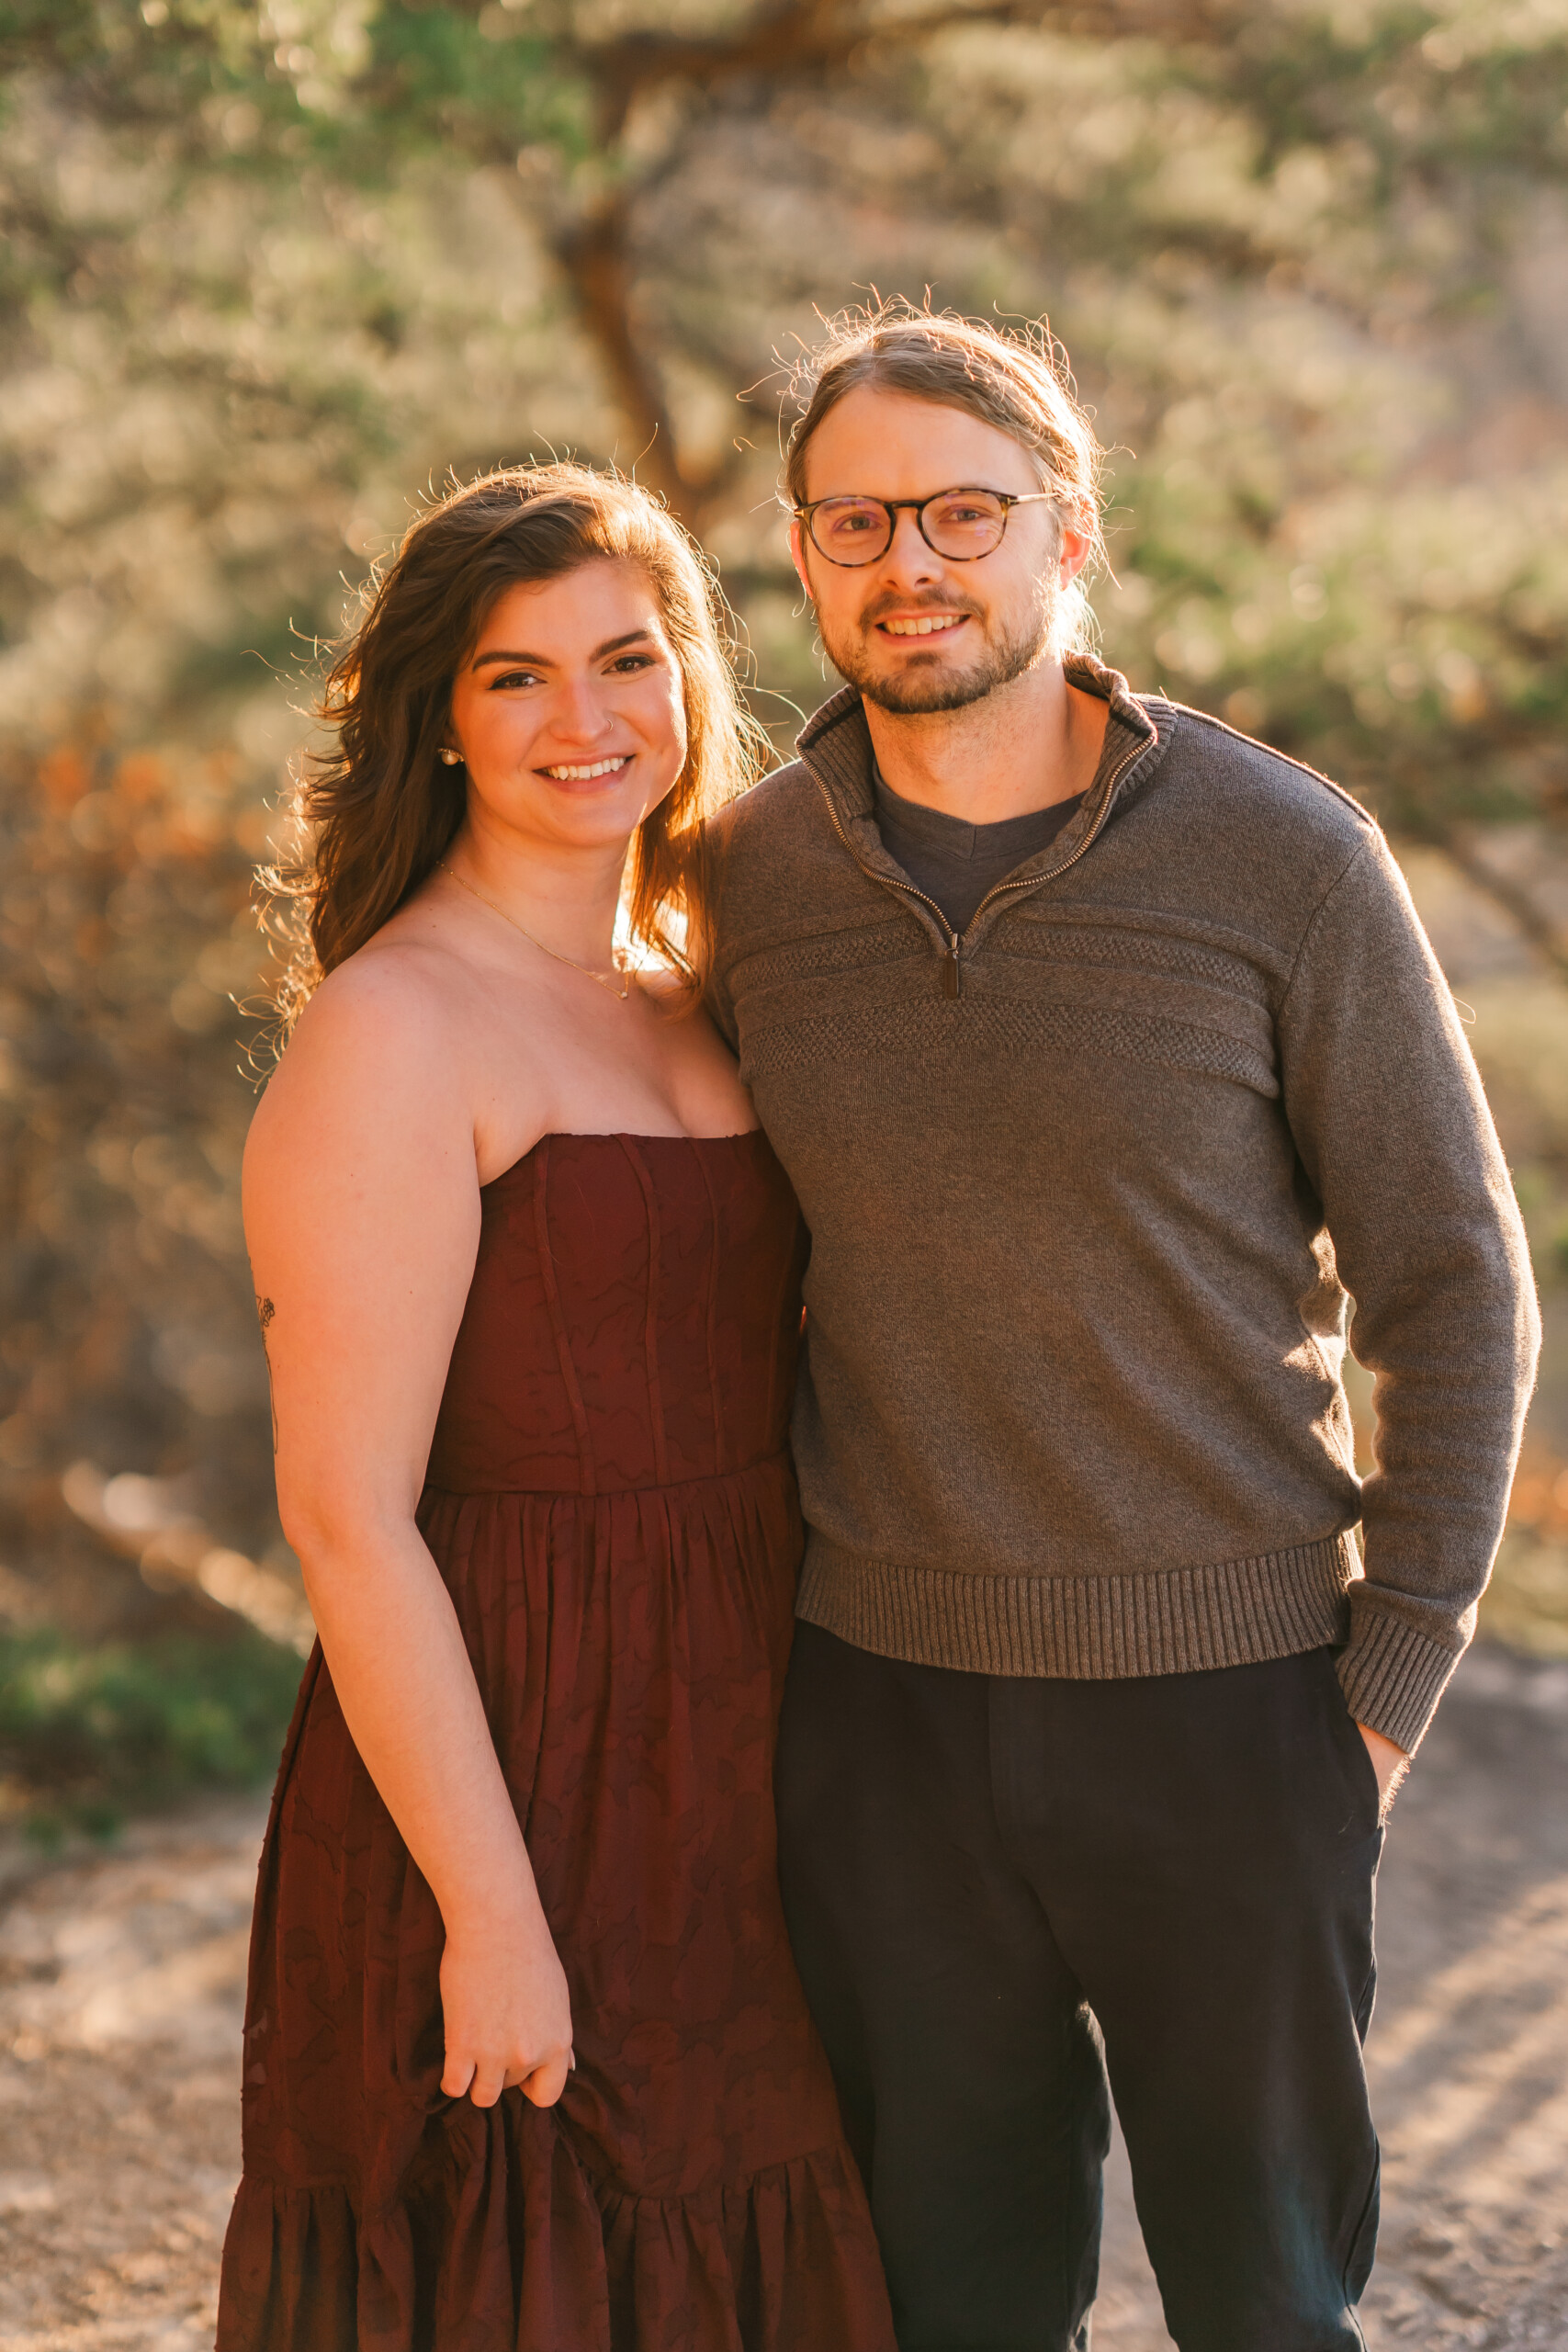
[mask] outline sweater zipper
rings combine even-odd
[[[964,935],[952,929],[942,908],[916,886],[900,878],[874,873],[860,857],[840,820],[829,791],[818,782],[832,824],[845,848],[868,878],[920,900],[936,917],[948,941],[942,974],[943,995],[953,1001],[962,995],[962,953]],[[1121,779],[1148,746],[1143,742],[1127,755],[1113,773],[1100,816],[1077,848],[1057,866],[1040,876],[998,884],[987,893],[971,917],[971,926],[993,900],[1009,892],[1038,888],[1068,870],[1088,851],[1102,828]]]
[[[948,959],[944,961],[943,987],[945,995],[955,998],[960,992],[959,975],[960,934],[951,929],[944,912],[938,904],[916,886],[898,877],[875,874],[865,865],[844,831],[830,794],[819,782],[819,787],[831,821],[840,840],[852,859],[867,877],[883,886],[899,890],[918,899],[931,910],[949,940]]]

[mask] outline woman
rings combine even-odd
[[[414,524],[329,683],[337,748],[309,796],[318,846],[308,897],[315,989],[257,1113],[245,1160],[245,1222],[272,1373],[279,1502],[321,1630],[288,1744],[261,1870],[244,2049],[245,2167],[224,2251],[220,2352],[891,2352],[892,2331],[868,2215],[789,1957],[774,1881],[771,1755],[800,1534],[784,1436],[800,1306],[798,1215],[728,1054],[694,1004],[704,944],[696,819],[743,778],[753,757],[705,577],[679,529],[636,487],[562,466],[491,475]],[[637,970],[612,947],[629,847]]]

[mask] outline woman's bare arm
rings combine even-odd
[[[244,1163],[244,1219],[272,1376],[280,1514],[301,1566],[334,1685],[356,1747],[440,1906],[448,1939],[441,1974],[447,2044],[442,2089],[488,2104],[516,2081],[541,2105],[558,2098],[571,2057],[568,1995],[452,1603],[414,1519],[449,1358],[475,1263],[480,1220],[472,1113],[452,1023],[418,959],[393,953],[367,958],[329,980],[305,1014],[255,1117]]]

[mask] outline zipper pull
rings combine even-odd
[[[950,935],[950,956],[943,964],[943,993],[948,999],[956,1000],[962,995],[960,953],[961,943],[959,934],[955,932]]]

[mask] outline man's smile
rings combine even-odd
[[[969,616],[960,613],[941,613],[882,619],[874,625],[882,632],[896,637],[923,637],[942,633],[949,633],[964,624]]]

